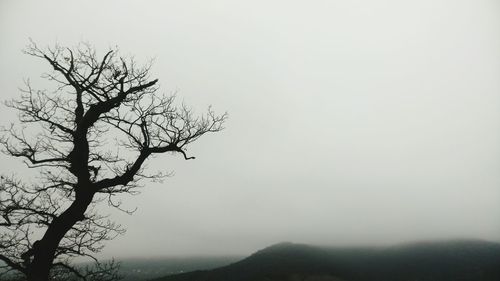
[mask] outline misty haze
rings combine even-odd
[[[307,1],[87,1],[83,2],[7,0],[0,2],[0,80],[1,97],[0,171],[0,280],[18,281],[79,280],[91,281],[139,280],[174,281],[271,280],[344,281],[367,280],[500,280],[500,2],[494,0],[352,1],[327,0]]]

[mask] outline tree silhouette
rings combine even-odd
[[[144,170],[145,162],[155,155],[165,153],[178,153],[186,159],[194,159],[186,154],[186,147],[207,133],[221,131],[227,114],[217,115],[209,108],[204,116],[196,116],[184,105],[178,106],[174,105],[174,97],[158,94],[157,79],[149,79],[151,63],[139,67],[132,58],[121,57],[114,48],[99,58],[93,46],[83,43],[72,49],[59,46],[41,49],[32,41],[25,50],[26,54],[39,58],[49,63],[53,71],[42,76],[56,84],[54,91],[35,90],[27,79],[19,99],[8,101],[6,105],[18,111],[21,125],[4,128],[1,143],[7,155],[22,158],[29,168],[37,169],[38,175],[34,181],[26,183],[12,176],[2,176],[0,180],[0,259],[4,264],[5,271],[18,274],[30,281],[43,281],[60,278],[80,280],[115,280],[117,276],[116,263],[100,263],[92,256],[102,249],[104,241],[112,239],[124,230],[99,213],[95,207],[97,203],[104,201],[113,207],[121,208],[116,196],[124,193],[135,194],[143,179],[158,179],[166,175],[160,173],[147,175]],[[86,256],[96,261],[96,265],[88,268],[77,267],[71,264],[73,257]]]

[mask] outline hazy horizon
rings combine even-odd
[[[139,208],[132,217],[103,206],[102,210],[127,229],[127,234],[105,244],[101,257],[244,255],[282,241],[318,245],[384,245],[426,240],[473,239],[500,242],[500,2],[492,0],[354,1],[95,1],[75,2],[0,1],[0,100],[15,98],[24,78],[31,78],[35,87],[51,89],[54,85],[39,79],[40,74],[51,70],[48,64],[21,53],[31,37],[39,46],[74,46],[81,41],[90,42],[100,54],[116,45],[124,55],[133,55],[139,63],[155,58],[151,77],[159,79],[161,93],[177,93],[177,98],[201,113],[211,104],[216,112],[228,111],[229,117],[223,132],[201,138],[188,151],[196,160],[186,161],[177,156],[163,155],[148,162],[149,170],[173,171],[175,175],[160,183],[146,183],[140,195],[123,197],[126,208]],[[22,162],[0,155],[0,168],[5,172],[26,173]],[[14,112],[2,106],[2,127],[16,120]]]
[[[384,244],[370,243],[370,242],[346,244],[326,244],[304,243],[289,241],[279,241],[275,243],[268,244],[252,249],[247,252],[229,254],[225,253],[199,253],[171,254],[167,253],[158,255],[150,255],[146,253],[135,255],[134,254],[126,256],[115,256],[101,257],[105,260],[110,260],[115,259],[120,262],[125,261],[132,261],[136,260],[141,261],[152,260],[150,261],[161,260],[177,260],[202,258],[232,258],[236,261],[246,258],[258,252],[278,245],[285,244],[331,249],[388,249],[400,247],[408,247],[433,244],[462,243],[491,243],[500,244],[500,241],[496,241],[490,240],[466,237],[462,238],[455,238],[449,237],[444,239],[411,240],[399,242],[391,242],[386,240]]]

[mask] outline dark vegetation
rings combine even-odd
[[[395,247],[373,248],[329,248],[287,243],[278,244],[257,252],[247,258],[233,264],[212,270],[198,271],[159,278],[154,281],[275,281],[407,281],[411,280],[428,281],[489,281],[500,280],[500,244],[477,241],[454,241],[452,242],[421,243]]]

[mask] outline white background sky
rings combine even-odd
[[[124,54],[134,54],[138,61],[156,58],[153,76],[160,79],[162,90],[167,93],[178,91],[179,98],[200,111],[212,104],[217,111],[228,111],[230,116],[224,132],[201,139],[188,150],[198,159],[189,162],[167,155],[148,162],[151,169],[175,170],[175,176],[160,184],[150,183],[139,196],[124,199],[128,207],[139,207],[135,215],[114,214],[115,219],[129,229],[125,235],[109,243],[102,256],[144,256],[216,254],[246,254],[279,241],[334,245],[357,244],[389,244],[426,239],[473,238],[500,241],[500,2],[494,0],[348,1],[48,1],[0,1],[0,94],[2,99],[16,98],[23,77],[37,77],[50,66],[20,53],[30,37],[40,45],[75,45],[82,40],[92,43],[102,52],[117,44]],[[22,165],[2,156],[0,165],[4,171],[16,170]],[[4,107],[0,110],[3,125],[7,125],[15,115]]]

